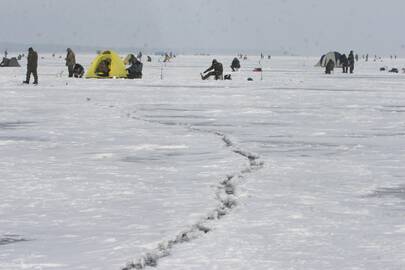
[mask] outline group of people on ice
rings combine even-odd
[[[142,54],[136,57],[131,53],[124,62],[130,66],[126,68],[127,74],[126,79],[142,79],[143,63],[138,59],[142,57]],[[76,56],[72,49],[68,48],[65,61],[68,71],[68,77],[82,78],[84,76],[85,70],[83,66],[76,62]],[[34,84],[38,84],[38,74],[37,70],[38,66],[38,53],[32,49],[34,48],[29,48],[27,60],[27,70],[26,79],[23,83],[29,84],[31,75],[34,77]],[[206,80],[212,76],[215,80],[231,79],[230,75],[224,76],[224,69],[222,64],[214,58],[210,67],[200,74],[202,80]],[[344,74],[345,73],[354,73],[355,57],[353,51],[350,51],[349,55],[342,54],[339,60]],[[107,58],[100,61],[95,71],[99,77],[109,77],[111,69],[111,59]],[[326,64],[325,69],[325,74],[331,74],[335,67],[335,63],[333,60],[329,60]],[[233,72],[238,71],[241,67],[239,59],[235,57],[230,66]]]
[[[83,78],[85,71],[83,66],[76,62],[76,56],[72,49],[68,48],[65,61],[68,71],[68,77]],[[26,80],[22,82],[29,85],[31,74],[34,78],[34,84],[38,84],[38,74],[37,70],[38,66],[38,54],[33,48],[29,48],[27,60],[27,69]],[[132,54],[131,53],[125,61],[130,65],[127,69],[127,79],[142,79],[143,63],[139,59]],[[211,66],[201,74],[201,78],[205,80],[213,76],[215,80],[220,80],[224,79],[223,72],[223,65],[215,59],[214,59]],[[111,59],[108,58],[100,61],[95,71],[100,77],[109,77],[111,69]],[[236,58],[232,62],[231,67],[232,71],[237,71],[240,67],[240,61]]]
[[[205,80],[213,76],[215,80],[230,79],[230,75],[226,76],[224,76],[223,71],[223,65],[215,59],[213,59],[211,66],[201,74],[202,81],[203,80]],[[232,62],[230,68],[231,66],[232,71],[234,72],[238,71],[241,67],[241,65],[239,59],[235,57]]]
[[[350,70],[350,74],[352,74],[354,71],[355,61],[357,57],[358,60],[358,56],[357,55],[355,56],[353,51],[350,51],[349,55],[347,57],[346,54],[342,54],[339,59],[336,59],[339,61],[342,68],[343,73],[348,73]],[[327,74],[331,74],[335,67],[335,62],[331,59],[330,58],[325,67],[325,73]]]
[[[76,56],[71,48],[67,48],[67,53],[65,59],[65,63],[67,67],[68,71],[68,78],[83,78],[85,71],[84,67],[80,64],[76,62]],[[26,84],[30,84],[31,75],[33,76],[34,80],[33,84],[38,84],[38,54],[31,46],[28,50],[27,63],[27,67],[26,80],[22,82]],[[143,64],[139,59],[130,53],[128,61],[129,67],[125,70],[127,70],[127,79],[141,79],[142,77]],[[96,69],[96,73],[101,77],[109,77],[111,69],[111,59],[107,59],[101,60]],[[150,57],[148,57],[148,61],[151,61]]]

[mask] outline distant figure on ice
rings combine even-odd
[[[141,60],[143,55],[142,56],[142,52],[140,51],[137,56],[138,59]]]
[[[84,70],[83,66],[77,63],[76,63],[73,69],[73,76],[76,78],[82,78],[84,74]]]
[[[111,59],[106,59],[101,61],[96,69],[96,74],[102,77],[108,77],[111,69]]]
[[[143,65],[133,54],[129,61],[130,66],[131,65],[128,69],[127,67],[128,74],[128,78],[131,79],[142,79],[142,75]]]
[[[232,62],[230,68],[231,66],[232,71],[234,72],[239,70],[241,66],[240,67],[240,62],[238,58],[235,57]]]
[[[170,62],[171,57],[170,57],[168,53],[165,53],[164,59],[163,62],[165,63]]]
[[[76,63],[75,54],[70,48],[67,48],[67,54],[65,59],[66,63],[66,65],[68,68],[69,78],[73,77],[73,70]]]
[[[353,51],[350,51],[350,53],[348,57],[348,61],[350,70],[350,74],[352,74],[354,70],[355,59],[354,56]]]
[[[344,54],[342,54],[340,58],[340,62],[342,66],[343,72],[344,73],[348,73],[348,67],[349,65],[347,56]]]
[[[327,64],[325,68],[325,74],[331,74],[331,73],[334,69],[335,65],[334,61],[331,59],[330,59]]]
[[[367,54],[365,58],[365,61],[368,62],[369,55]]]
[[[36,51],[35,52],[31,46],[28,51],[27,62],[27,69],[26,80],[22,83],[29,84],[31,74],[33,74],[34,80],[33,84],[38,84],[38,76],[37,72],[38,60],[38,55]]]
[[[152,62],[152,60],[151,56],[147,56],[147,62]]]
[[[223,65],[220,63],[215,59],[213,59],[212,64],[209,68],[202,73],[200,74],[203,81],[204,80],[205,80],[212,76],[216,77],[215,78],[215,80],[222,80],[223,78]],[[206,73],[208,74],[204,75],[202,75]],[[207,73],[208,72],[210,73]]]
[[[8,51],[6,49],[4,53],[5,57],[6,59],[8,55]]]

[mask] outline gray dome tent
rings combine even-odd
[[[343,66],[341,64],[340,62],[341,54],[337,52],[330,52],[322,56],[318,63],[314,66],[319,67],[326,67],[326,66],[330,59],[331,60],[334,62],[335,66],[335,68],[339,68]]]
[[[13,57],[14,58],[3,58],[2,62],[0,63],[0,67],[20,67],[20,63],[19,65],[17,58]]]

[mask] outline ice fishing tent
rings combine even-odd
[[[127,78],[127,71],[125,65],[123,61],[118,54],[112,51],[108,50],[108,51],[101,52],[93,61],[85,76],[87,78]],[[110,67],[110,71],[108,76],[101,76],[97,71],[100,64],[100,63],[105,60],[110,60],[111,62]]]
[[[330,52],[322,56],[318,63],[314,66],[319,67],[326,67],[326,65],[331,59],[334,63],[336,68],[337,67],[341,67],[340,59],[341,55],[340,53],[336,52]]]
[[[3,58],[2,62],[0,63],[0,67],[20,67],[20,63],[19,65],[17,58],[13,57],[14,58]]]

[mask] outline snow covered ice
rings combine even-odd
[[[88,80],[67,79],[63,60],[40,53],[39,86],[21,85],[26,68],[0,68],[0,269],[121,269],[206,219],[219,206],[223,180],[233,175],[232,197],[237,203],[224,218],[206,221],[209,231],[172,247],[169,255],[158,260],[156,269],[324,269],[405,269],[405,170],[403,165],[405,160],[405,75],[379,72],[380,65],[405,66],[405,61],[358,62],[354,75],[343,75],[337,68],[332,76],[323,75],[323,70],[313,66],[319,59],[307,57],[277,57],[263,61],[263,79],[251,70],[259,65],[257,56],[242,62],[242,72],[232,74],[233,81],[201,81],[199,73],[209,66],[213,56],[181,56],[164,66],[161,80],[161,64],[156,61],[144,65],[144,80]],[[216,56],[229,74],[232,57]],[[77,55],[77,61],[88,67],[93,55]],[[255,155],[260,166],[252,167],[247,154]]]

